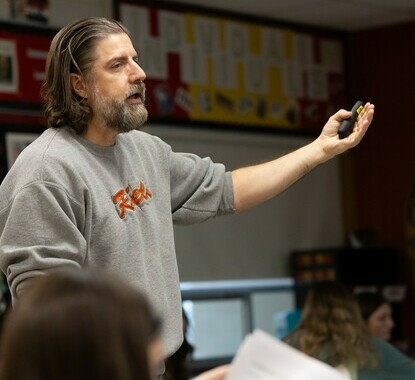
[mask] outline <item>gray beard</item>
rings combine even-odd
[[[104,101],[100,100],[100,105],[101,117],[107,127],[117,132],[122,133],[141,128],[143,124],[147,121],[148,116],[148,112],[143,104],[135,105],[129,105],[123,101],[115,101],[117,100]]]

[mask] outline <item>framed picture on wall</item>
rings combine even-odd
[[[17,54],[16,43],[17,42],[0,38],[0,92],[3,93],[14,93],[14,94],[18,92],[18,81],[17,58]]]
[[[8,132],[5,136],[6,147],[7,163],[9,170],[20,153],[32,142],[39,136],[39,134],[33,133],[22,133]]]

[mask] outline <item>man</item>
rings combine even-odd
[[[122,274],[127,280],[147,293],[165,321],[164,337],[167,355],[173,354],[182,341],[180,290],[174,247],[173,223],[189,224],[203,221],[214,216],[243,211],[276,196],[316,166],[358,144],[373,119],[374,105],[366,104],[350,137],[340,140],[336,134],[341,120],[352,115],[343,109],[330,118],[319,137],[307,146],[278,159],[259,165],[226,172],[224,166],[192,155],[175,153],[160,139],[136,130],[146,121],[144,73],[138,63],[138,58],[126,29],[117,22],[101,18],[88,18],[66,26],[54,37],[48,56],[44,89],[45,113],[50,127],[20,155],[0,187],[0,267],[6,274],[14,299],[30,284],[30,279],[59,267],[91,267]]]

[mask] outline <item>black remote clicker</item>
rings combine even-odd
[[[351,118],[345,119],[343,120],[338,130],[338,134],[340,139],[346,138],[346,137],[350,135],[353,129],[355,123],[361,111],[363,110],[364,106],[363,102],[359,101],[357,101],[351,110],[352,114]]]

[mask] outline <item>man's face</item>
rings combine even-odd
[[[104,125],[109,128],[118,132],[127,132],[140,127],[146,122],[148,114],[144,104],[145,98],[145,86],[143,82],[145,78],[145,73],[138,64],[138,57],[129,37],[124,34],[113,34],[100,41],[96,48],[96,58],[87,81],[88,91],[88,102],[93,111],[93,121]]]

